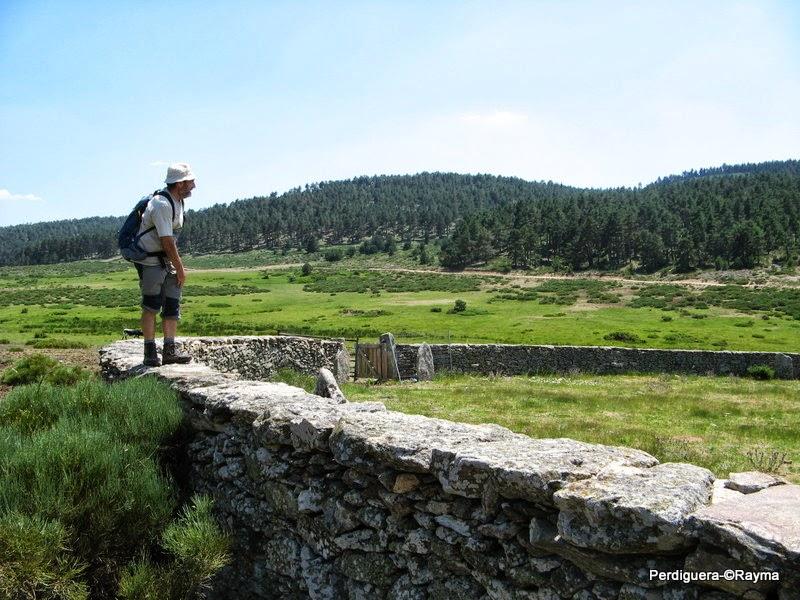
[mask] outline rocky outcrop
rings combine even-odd
[[[224,373],[198,361],[208,355],[217,365],[233,363],[237,347],[248,360],[258,342],[239,343],[217,338],[204,350],[200,340],[181,340],[197,359],[195,363],[147,369],[141,366],[141,342],[120,342],[100,351],[104,373],[109,379],[152,374],[169,382],[180,394],[192,433],[186,456],[193,491],[212,495],[218,520],[233,537],[235,558],[215,582],[213,597],[229,599],[294,598],[533,599],[544,600],[691,599],[701,600],[796,598],[800,568],[800,488],[785,483],[747,494],[715,484],[709,471],[687,464],[662,464],[644,451],[559,439],[532,439],[495,425],[469,425],[389,411],[380,403],[354,403],[312,394],[285,384],[244,379],[242,373]],[[320,356],[336,357],[298,337],[298,350],[288,349],[290,337],[275,346],[293,361],[310,360],[302,369],[319,369]],[[708,571],[722,574],[728,568],[779,575],[779,580],[737,581],[690,579],[689,574]],[[278,352],[266,361],[274,366],[283,360]]]

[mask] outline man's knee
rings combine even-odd
[[[164,305],[163,310],[161,314],[162,319],[174,319],[176,320],[180,318],[180,299],[176,298],[166,297],[164,300]]]
[[[142,307],[145,311],[149,312],[156,313],[161,309],[162,303],[162,297],[160,293],[155,295],[142,295]]]

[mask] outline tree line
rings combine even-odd
[[[184,253],[240,252],[256,248],[283,249],[359,243],[378,237],[405,242],[445,238],[439,259],[444,266],[458,268],[501,257],[519,269],[546,264],[574,268],[614,269],[633,262],[650,271],[671,264],[678,268],[751,266],[771,256],[796,261],[800,187],[800,164],[798,160],[718,167],[666,177],[642,188],[582,189],[550,182],[530,182],[516,178],[445,173],[365,177],[307,185],[285,193],[240,200],[188,213],[179,244]],[[116,232],[125,218],[90,218],[0,228],[0,265],[40,264],[117,255]]]
[[[800,162],[790,161],[749,168],[728,167],[664,179],[643,188],[604,190],[572,190],[556,198],[534,198],[521,200],[501,209],[478,211],[461,219],[442,246],[440,261],[444,266],[456,269],[498,258],[507,259],[511,268],[527,268],[545,265],[576,270],[587,269],[613,270],[628,265],[650,272],[669,266],[681,273],[698,268],[751,268],[770,260],[793,267],[798,261],[800,221]]]

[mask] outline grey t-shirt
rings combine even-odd
[[[172,206],[168,199],[160,195],[155,195],[148,204],[143,215],[138,234],[154,226],[155,228],[141,237],[139,243],[143,250],[150,252],[158,252],[163,250],[160,238],[170,236],[177,238],[184,221],[183,201],[174,200],[175,212],[174,220],[172,216]],[[145,265],[155,266],[161,264],[158,257],[148,257],[138,263]]]

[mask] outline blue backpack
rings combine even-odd
[[[118,244],[123,258],[131,262],[141,261],[148,257],[156,256],[163,259],[166,255],[164,251],[148,252],[141,248],[139,244],[140,239],[155,228],[154,226],[147,229],[140,234],[137,233],[141,225],[143,215],[150,200],[157,196],[161,196],[169,200],[172,210],[172,218],[175,219],[175,207],[173,199],[162,189],[141,199],[128,216],[118,234]]]

